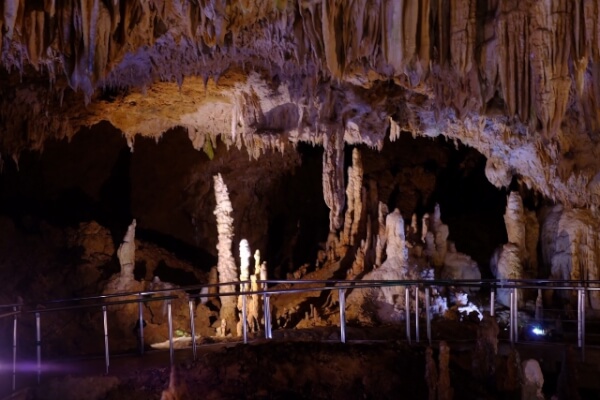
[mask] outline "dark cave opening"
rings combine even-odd
[[[491,277],[488,266],[490,258],[495,248],[507,241],[503,216],[506,204],[506,191],[498,189],[491,185],[485,176],[485,168],[486,158],[473,148],[449,141],[443,137],[433,139],[422,137],[413,138],[410,134],[404,133],[394,142],[386,141],[381,152],[361,146],[364,168],[365,182],[372,178],[377,184],[379,199],[387,204],[390,212],[397,208],[401,211],[406,225],[410,223],[412,214],[416,213],[420,225],[424,213],[432,213],[436,203],[440,205],[442,221],[449,226],[449,239],[455,243],[458,251],[469,255],[479,264],[483,277]]]
[[[132,154],[121,133],[106,122],[81,132],[70,141],[49,141],[43,153],[23,152],[18,167],[11,161],[5,161],[4,171],[0,176],[0,213],[13,219],[16,226],[35,232],[42,220],[58,226],[77,226],[80,222],[94,220],[109,229],[117,248],[132,218],[138,219],[136,237],[164,248],[205,271],[216,264],[216,231],[212,177],[220,172],[228,185],[234,209],[235,234],[232,252],[237,260],[237,245],[242,238],[248,238],[253,251],[258,248],[268,264],[271,278],[282,278],[304,264],[314,267],[318,251],[322,249],[329,233],[328,212],[322,193],[322,147],[299,143],[294,154],[267,153],[257,160],[250,160],[246,151],[217,145],[213,159],[192,147],[184,130],[169,130],[159,141],[139,137]],[[407,223],[415,212],[420,219],[426,211],[431,213],[436,203],[440,204],[443,221],[450,226],[450,240],[455,241],[458,251],[471,255],[479,264],[485,278],[489,272],[487,267],[492,251],[506,240],[503,216],[507,192],[493,188],[484,175],[485,157],[475,150],[440,138],[430,139],[403,134],[395,143],[387,140],[381,152],[360,145],[364,167],[364,186],[376,185],[379,199],[387,203],[390,209],[399,208]],[[346,164],[350,164],[352,146],[346,146]],[[292,157],[298,157],[298,162],[288,161]]]

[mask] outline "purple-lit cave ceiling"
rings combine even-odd
[[[340,1],[34,1],[12,0],[0,4],[1,65],[0,78],[0,152],[4,161],[3,198],[6,214],[16,203],[43,210],[45,220],[55,215],[78,221],[94,218],[110,228],[116,238],[120,238],[131,218],[139,219],[140,229],[201,250],[209,260],[215,253],[212,176],[220,172],[231,185],[236,234],[267,252],[273,264],[308,262],[330,229],[342,230],[345,206],[346,167],[351,163],[350,147],[362,148],[366,176],[371,168],[389,169],[375,177],[381,199],[391,208],[400,207],[406,220],[412,212],[423,213],[439,202],[459,246],[468,244],[459,231],[493,231],[480,254],[470,253],[484,265],[491,247],[505,242],[501,219],[506,189],[519,189],[528,208],[555,203],[576,211],[572,220],[583,229],[589,251],[600,254],[588,228],[598,225],[600,97],[600,5],[594,1],[527,2],[514,0]],[[461,214],[449,193],[465,191],[462,173],[473,169],[476,164],[498,191],[485,186],[480,203],[473,199],[471,211],[495,216],[496,222]],[[308,255],[298,255],[290,244],[306,241],[304,229],[313,232],[311,244],[302,244]],[[462,156],[449,155],[447,145],[429,151],[434,142],[455,145]],[[405,156],[402,144],[422,147],[420,161],[413,151]],[[562,262],[551,254],[544,259],[558,271]],[[569,215],[553,212],[558,220]],[[572,248],[565,259],[580,251]],[[413,143],[403,137],[417,136]]]

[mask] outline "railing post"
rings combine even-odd
[[[513,288],[514,295],[513,298],[514,306],[514,310],[513,317],[514,315],[513,325],[514,333],[513,338],[514,336],[514,341],[517,342],[518,340],[518,292],[517,288]]]
[[[407,286],[405,286],[405,313],[406,331],[407,339],[409,344],[411,344],[411,339],[410,318],[410,288]]]
[[[144,323],[143,308],[142,295],[140,292],[139,297],[138,307],[139,323],[139,327],[138,331],[139,339],[139,348],[140,354],[144,355]]]
[[[248,343],[247,332],[248,327],[247,324],[247,296],[246,294],[242,294],[242,321],[243,343],[246,344]],[[245,291],[245,286],[243,290]]]
[[[426,319],[426,323],[427,337],[429,345],[431,346],[432,339],[431,334],[431,329],[430,302],[430,298],[429,294],[430,290],[428,286],[425,289],[425,297]]]
[[[577,323],[578,329],[578,347],[582,349],[582,359],[584,359],[585,335],[585,289],[581,288],[578,291],[578,325]]]
[[[417,284],[415,287],[415,331],[416,331],[415,335],[415,339],[416,343],[419,343],[420,338],[419,321],[419,287]]]
[[[340,319],[340,339],[342,343],[346,343],[346,332],[345,309],[345,289],[338,289],[339,291],[339,297]]]
[[[196,346],[195,324],[194,307],[194,300],[189,298],[190,325],[190,330],[192,337],[192,345],[193,359],[196,360],[197,347]]]
[[[13,355],[12,378],[12,387],[13,393],[16,389],[17,359],[17,325],[18,317],[17,313],[19,309],[16,305],[12,310],[16,313],[13,317]]]
[[[490,293],[490,316],[494,317],[495,313],[495,289],[494,285],[492,285]]]
[[[40,313],[36,311],[35,315],[36,321],[36,336],[37,370],[37,383],[39,384],[41,380],[41,320]]]
[[[514,342],[514,328],[513,330],[514,318],[513,314],[514,312],[514,289],[510,291],[509,300],[510,307],[509,320],[509,331],[510,343],[513,344]]]
[[[174,355],[173,336],[173,332],[172,311],[172,306],[171,301],[169,298],[167,301],[168,327],[169,333],[169,344],[170,362],[170,366],[173,367],[174,363]]]
[[[272,337],[271,326],[270,303],[269,294],[265,293],[263,294],[264,308],[265,330],[265,338],[267,339],[271,339]]]
[[[105,364],[106,374],[108,374],[110,361],[109,360],[109,348],[108,333],[107,312],[107,308],[106,306],[102,306],[103,315],[104,331],[105,353]]]

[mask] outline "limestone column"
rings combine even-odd
[[[219,278],[219,283],[234,282],[238,279],[237,270],[232,252],[232,240],[234,235],[233,228],[233,219],[231,215],[233,211],[227,188],[220,174],[214,176],[214,187],[216,202],[216,206],[214,212],[217,222],[218,241],[217,245],[218,259],[217,267]],[[220,319],[225,320],[227,327],[237,327],[236,308],[237,301],[235,296],[220,296],[221,305],[220,314]],[[235,292],[235,285],[219,286],[219,292],[222,294]]]

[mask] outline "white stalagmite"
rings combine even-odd
[[[324,146],[322,177],[324,200],[330,211],[330,231],[335,232],[342,227],[342,220],[341,218],[344,207],[345,200],[344,187],[344,173],[343,169],[344,163],[344,143],[343,134],[338,132],[331,135],[324,135],[323,148]]]
[[[248,241],[246,239],[242,239],[239,244],[240,264],[240,281],[248,281],[250,276],[249,268],[250,266],[250,261],[251,253]]]
[[[135,234],[136,222],[135,218],[129,226],[122,243],[117,250],[117,256],[119,260],[121,268],[121,277],[126,278],[130,280],[134,280],[135,254],[136,247],[135,244]]]
[[[361,155],[359,149],[354,147],[352,154],[352,166],[348,168],[348,183],[346,189],[347,206],[344,223],[343,232],[341,239],[341,244],[353,246],[359,229],[363,208],[362,197],[363,171],[363,167]]]
[[[231,215],[233,211],[227,188],[220,174],[214,176],[214,187],[216,202],[216,206],[214,212],[217,222],[218,241],[217,245],[218,257],[217,269],[218,269],[220,283],[234,282],[238,279],[236,266],[232,252],[233,226],[233,219]],[[236,300],[235,296],[220,296],[221,303],[220,318],[226,321],[225,327],[236,327]],[[219,290],[221,294],[235,292],[235,285],[220,286]]]
[[[251,287],[251,283],[247,282],[250,281],[250,262],[251,252],[248,241],[246,239],[242,239],[239,245],[240,267],[240,273],[239,280],[246,283],[242,283],[240,288],[242,292],[250,291]],[[237,300],[237,307],[239,311],[241,316],[243,312],[243,299],[240,295]],[[248,311],[250,307],[247,303],[246,310],[247,314],[247,320],[249,324],[251,320]],[[242,336],[241,326],[238,330],[238,336]],[[242,322],[242,317],[240,317],[239,326]]]
[[[406,246],[404,223],[404,221],[399,209],[395,209],[392,213],[388,214],[386,218],[386,237],[387,241],[386,250],[386,256],[388,260],[394,258],[398,259],[401,267],[406,267],[408,263],[408,254]]]
[[[385,222],[388,214],[388,208],[386,204],[379,202],[378,213],[378,232],[376,240],[376,256],[375,267],[381,267],[383,260],[383,252],[385,248],[386,242],[386,226]]]

